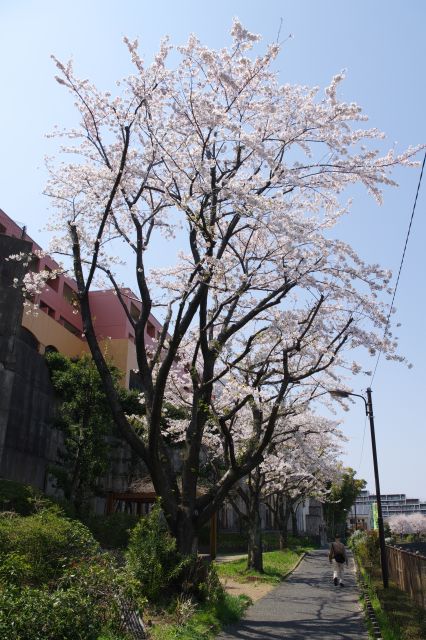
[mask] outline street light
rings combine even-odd
[[[380,487],[375,436],[374,420],[372,400],[372,393],[371,388],[367,388],[367,399],[362,395],[348,392],[348,391],[338,389],[329,391],[332,396],[338,398],[346,398],[350,396],[359,397],[364,401],[366,414],[369,419],[371,436],[375,480],[377,504],[378,520],[379,538],[381,561],[382,576],[384,588],[388,588],[389,581],[385,542],[384,527],[382,513]]]

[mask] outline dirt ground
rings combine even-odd
[[[248,596],[252,599],[253,603],[263,597],[273,589],[274,585],[259,581],[255,581],[246,583],[238,582],[230,578],[224,578],[219,579],[227,592],[232,595],[236,596],[244,594]]]

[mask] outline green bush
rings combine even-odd
[[[101,620],[96,613],[96,606],[83,589],[56,590],[52,593],[44,589],[37,589],[26,587],[22,589],[9,586],[5,588],[0,588],[0,637],[9,640],[96,640],[101,629]]]
[[[225,592],[219,578],[217,570],[214,564],[211,564],[208,568],[207,574],[204,581],[197,584],[197,595],[200,600],[213,605],[223,599]]]
[[[104,611],[103,617],[106,621],[115,618],[114,609],[117,613],[119,602],[123,601],[132,602],[139,610],[144,608],[146,601],[139,593],[139,583],[126,568],[118,567],[116,561],[110,553],[103,553],[89,559],[81,559],[75,562],[65,570],[63,575],[58,582],[58,586],[62,589],[70,589],[74,588],[83,589]]]
[[[13,512],[19,515],[26,516],[42,510],[59,508],[65,515],[72,518],[75,517],[75,510],[70,502],[63,498],[59,498],[48,496],[32,486],[8,480],[0,480],[0,516],[2,512]]]
[[[40,586],[56,580],[62,575],[65,569],[77,560],[91,556],[99,552],[99,547],[88,529],[81,522],[74,520],[70,520],[51,510],[47,510],[27,517],[0,515],[0,578],[7,583],[18,585]]]
[[[85,523],[91,531],[94,537],[100,544],[104,548],[111,549],[122,548],[126,548],[129,542],[130,532],[135,526],[139,520],[140,516],[124,513],[117,512],[109,515],[93,515],[85,518]]]
[[[34,512],[37,503],[42,497],[42,493],[30,486],[8,480],[0,480],[0,512],[7,511],[13,511],[21,515],[28,515]]]
[[[236,597],[223,592],[223,597],[213,603],[205,603],[197,607],[194,614],[183,623],[178,619],[182,616],[175,616],[175,621],[153,626],[150,637],[154,640],[213,640],[224,626],[237,622],[242,616],[244,611],[251,602],[249,598],[243,595]]]
[[[353,550],[358,560],[363,567],[371,573],[380,566],[380,550],[378,532],[374,530],[373,531],[363,532],[354,532],[349,541],[349,545]]]
[[[366,531],[358,529],[359,530],[354,531],[350,537],[348,541],[347,546],[353,550],[354,551],[356,551],[357,546],[360,544],[364,544],[366,539],[367,535]]]
[[[126,555],[127,566],[132,575],[139,581],[143,594],[151,601],[157,600],[160,594],[172,590],[188,565],[188,559],[184,559],[176,552],[176,541],[168,531],[159,505],[156,504],[149,515],[141,519],[131,532],[129,545]]]
[[[121,619],[120,613],[124,602],[141,610],[146,602],[136,594],[139,584],[127,570],[117,567],[112,554],[100,553],[100,549],[90,532],[81,522],[67,519],[56,507],[25,517],[10,512],[0,515],[0,638],[10,640],[95,640],[103,633],[105,637],[125,639],[119,630]]]

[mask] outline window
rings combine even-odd
[[[130,314],[133,320],[136,322],[139,320],[140,313],[140,309],[132,302],[130,304]]]
[[[46,283],[49,287],[58,292],[59,280],[58,276],[53,276],[47,280]],[[46,266],[45,265],[45,269],[47,272],[51,272],[52,270]]]
[[[6,232],[6,227],[2,224],[0,222],[0,234],[5,234]]]
[[[72,304],[75,297],[75,293],[71,287],[66,283],[64,283],[63,288],[63,298],[70,304]]]
[[[53,308],[52,308],[44,302],[42,301],[40,301],[40,309],[50,317],[55,318],[55,312]]]
[[[155,338],[155,329],[154,325],[150,322],[148,320],[146,330],[148,335],[152,338]]]
[[[32,272],[37,273],[39,272],[40,264],[40,260],[37,256],[33,255],[32,254],[31,259],[29,265],[29,270]]]
[[[63,289],[63,297],[74,309],[74,313],[75,313],[79,312],[80,306],[76,291],[71,288],[68,284],[64,282]]]
[[[69,331],[78,337],[81,337],[81,331],[70,323],[64,318],[61,315],[60,319],[60,323]]]
[[[49,345],[45,347],[45,354],[50,353],[58,353],[58,349],[54,346],[53,345]]]

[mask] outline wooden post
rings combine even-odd
[[[210,559],[212,560],[216,559],[217,553],[217,513],[215,513],[211,516],[210,523]]]

